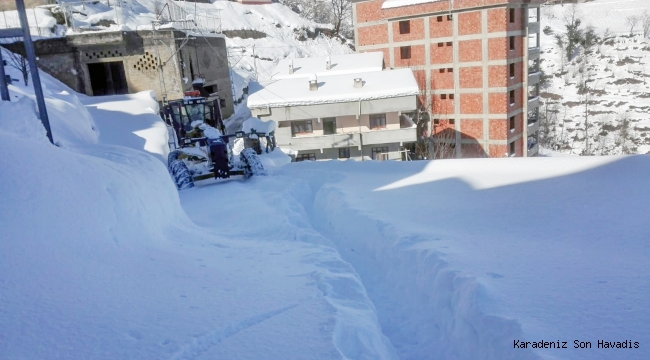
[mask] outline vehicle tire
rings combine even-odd
[[[194,183],[193,178],[185,163],[181,160],[175,160],[170,163],[169,167],[169,171],[178,189],[179,190],[188,189],[194,187]]]
[[[266,176],[267,174],[261,162],[254,149],[248,148],[243,150],[240,154],[240,160],[243,164],[244,172],[244,177],[249,178],[252,176]]]

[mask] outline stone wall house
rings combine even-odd
[[[51,38],[34,41],[39,68],[63,82],[74,90],[92,96],[133,93],[146,90],[155,90],[159,101],[164,99],[171,100],[183,98],[185,91],[193,90],[195,80],[203,81],[206,92],[226,101],[222,114],[226,117],[233,113],[233,101],[225,41],[224,36],[219,34],[208,34],[201,36],[177,30],[168,29],[152,31],[111,31],[89,32],[58,38]],[[18,42],[7,46],[10,50],[22,53],[22,43]]]

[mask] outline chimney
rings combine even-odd
[[[310,76],[309,81],[309,90],[312,91],[316,91],[318,88],[317,78],[316,74],[314,74]]]
[[[293,74],[294,72],[293,60],[291,58],[289,61],[289,74]]]
[[[357,88],[361,88],[363,87],[363,83],[362,78],[355,78],[354,81],[354,87]]]
[[[330,70],[331,68],[331,59],[329,55],[328,55],[326,59],[326,70]]]

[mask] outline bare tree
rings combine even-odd
[[[352,12],[352,6],[349,0],[330,0],[331,2],[334,30],[334,34],[338,36],[341,31],[342,24],[344,24],[346,19],[350,17]]]
[[[650,13],[648,10],[644,10],[643,14],[641,16],[641,20],[643,32],[643,36],[646,37],[650,37]]]
[[[625,113],[620,114],[618,119],[620,128],[619,127],[619,132],[615,142],[617,146],[621,146],[621,154],[631,154],[628,142],[632,139],[632,134],[630,126],[630,121],[629,114]]]
[[[438,120],[438,124],[434,125],[433,133],[431,137],[432,142],[431,159],[446,159],[455,158],[456,150],[455,151],[456,139],[456,132],[448,120]]]
[[[30,74],[29,65],[27,58],[11,51],[7,51],[8,54],[7,65],[11,67],[16,69],[22,73],[25,86],[28,86],[29,74]],[[14,38],[8,42],[15,42],[22,41],[22,38]]]
[[[630,36],[633,36],[634,32],[634,29],[638,24],[641,20],[641,17],[636,15],[633,15],[626,17],[626,24],[630,29]]]

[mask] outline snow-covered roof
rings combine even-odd
[[[428,3],[441,1],[443,0],[386,0],[382,5],[382,9],[394,8],[399,7]]]
[[[289,59],[284,59],[280,60],[273,73],[272,79],[296,78],[300,77],[304,78],[314,74],[320,77],[326,76],[375,71],[381,71],[383,68],[383,52],[367,52],[362,53],[316,57]],[[329,70],[325,69],[328,58],[331,65]],[[292,74],[289,73],[290,64],[292,64],[294,69]]]
[[[251,82],[250,87],[251,94],[248,99],[248,108],[254,108],[294,106],[348,102],[389,98],[395,97],[417,95],[419,91],[418,85],[410,68],[392,70],[336,75],[318,78],[318,89],[313,91],[309,90],[309,82],[307,78],[292,78],[276,80],[264,84]],[[362,78],[363,87],[354,87],[354,78]]]

